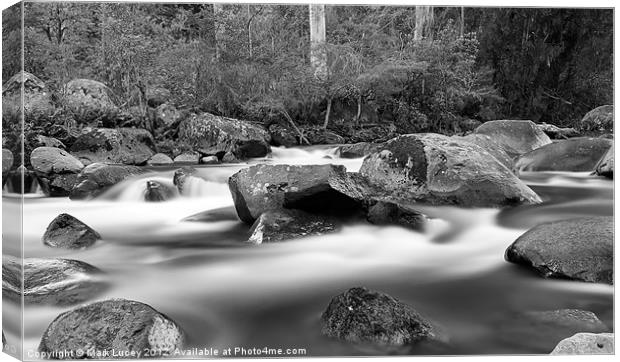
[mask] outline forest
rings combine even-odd
[[[313,41],[309,5],[70,3],[45,3],[25,3],[24,46],[24,70],[42,80],[53,96],[33,112],[26,111],[26,133],[44,124],[58,124],[77,129],[109,119],[105,125],[139,127],[151,131],[159,148],[177,154],[183,150],[175,140],[175,131],[157,125],[160,112],[154,109],[162,103],[179,118],[196,111],[258,123],[268,127],[275,123],[291,130],[298,143],[335,143],[384,140],[399,134],[422,132],[461,134],[486,121],[498,119],[525,119],[562,126],[575,126],[586,113],[600,105],[613,104],[613,13],[612,9],[431,7],[427,6],[318,6],[318,35]],[[67,110],[61,95],[64,84],[76,78],[92,79],[106,84],[114,96],[114,115]],[[13,56],[20,48],[20,31],[11,24],[19,21],[17,6],[3,12],[3,84],[20,70],[20,58]],[[19,107],[6,98],[3,116],[5,131],[19,118]]]

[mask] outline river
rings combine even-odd
[[[190,195],[159,203],[143,202],[145,180],[152,179],[171,184],[174,168],[153,168],[149,174],[118,184],[95,200],[83,201],[29,195],[24,200],[24,253],[26,257],[58,257],[82,260],[103,270],[111,286],[96,299],[125,298],[146,303],[175,320],[186,332],[188,348],[302,348],[310,356],[361,355],[384,354],[382,350],[348,345],[321,337],[319,318],[332,297],[353,286],[364,286],[385,292],[411,305],[421,314],[436,322],[450,336],[450,344],[440,349],[410,348],[406,354],[528,354],[549,353],[556,343],[519,325],[518,313],[528,311],[575,308],[593,311],[608,326],[613,327],[613,286],[561,280],[545,280],[528,269],[504,261],[504,250],[522,233],[541,222],[591,215],[613,215],[613,182],[583,173],[528,173],[520,177],[544,199],[543,204],[503,210],[421,206],[421,210],[432,218],[424,233],[397,227],[351,224],[334,234],[274,244],[253,245],[246,243],[250,229],[237,220],[227,182],[228,177],[248,164],[199,167],[197,177],[190,185]],[[103,239],[87,250],[73,251],[49,248],[40,240],[51,219],[64,212],[73,215],[99,232]],[[274,149],[272,156],[249,163],[315,164],[332,163],[345,165],[349,171],[357,171],[362,159],[339,159],[332,148],[315,147],[304,149]],[[24,351],[36,350],[43,332],[53,319],[68,308],[26,305]],[[3,198],[3,253],[17,256],[19,197],[4,193]],[[5,333],[9,342],[18,338],[18,306],[5,299],[3,312]],[[187,217],[200,213],[197,221],[183,221]]]

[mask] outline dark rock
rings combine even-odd
[[[71,153],[85,164],[100,162],[103,163],[118,163],[132,165],[141,165],[146,163],[149,158],[155,154],[153,150],[155,147],[154,141],[151,135],[148,131],[141,129],[125,128],[115,129],[99,128],[85,132],[78,137],[70,149]]]
[[[347,215],[352,215],[360,210],[360,202],[352,198],[350,179],[343,166],[329,165],[257,165],[241,170],[229,178],[229,186],[239,218],[250,225],[265,211],[281,211],[287,208],[298,209],[313,213]],[[364,198],[360,195],[359,200]]]
[[[218,164],[220,163],[218,158],[215,156],[205,156],[207,157],[202,157],[200,161],[201,164],[206,164],[210,165],[214,164]]]
[[[23,294],[24,302],[30,304],[42,304],[66,306],[83,302],[96,296],[106,289],[108,285],[101,276],[101,271],[94,267],[81,261],[64,259],[48,259],[26,258],[23,262]],[[22,264],[20,259],[3,256],[2,275],[3,294],[18,303],[21,299],[20,293],[22,284]]]
[[[537,127],[544,132],[552,139],[565,139],[573,137],[576,137],[580,135],[576,129],[572,128],[561,128],[551,124],[543,123],[541,124],[537,124]]]
[[[405,200],[409,202],[421,202],[437,205],[456,205],[470,207],[494,207],[512,205],[540,203],[540,198],[508,169],[496,160],[489,152],[474,144],[435,134],[413,134],[398,137],[388,141],[380,152],[372,154],[365,158],[360,170],[360,174],[387,196],[394,200]]]
[[[176,170],[173,177],[173,183],[177,188],[180,194],[183,195],[187,194],[186,185],[190,177],[195,173],[195,169],[191,167],[183,167],[183,168]]]
[[[482,122],[474,119],[467,118],[460,121],[459,122],[459,126],[462,131],[466,132],[473,131],[482,124]]]
[[[325,130],[321,128],[313,127],[307,127],[303,129],[304,135],[309,142],[314,145],[331,144],[343,144],[347,141],[341,136],[331,131]]]
[[[273,145],[278,146],[291,147],[295,146],[299,144],[296,133],[288,128],[276,123],[274,123],[268,128]]]
[[[155,87],[151,88],[146,88],[146,94],[147,103],[149,107],[155,108],[169,101],[172,96],[171,92],[167,89],[159,87]]]
[[[339,157],[344,158],[359,158],[364,157],[372,153],[378,152],[382,149],[383,143],[379,143],[359,142],[359,143],[343,145],[338,147],[336,152]]]
[[[181,154],[174,158],[174,163],[183,165],[181,164],[193,165],[198,164],[200,159],[200,155],[198,153],[194,152],[186,152]]]
[[[144,197],[145,201],[155,202],[164,201],[168,200],[176,196],[177,192],[176,188],[172,188],[157,181],[149,180],[146,183],[146,191]]]
[[[578,333],[571,337],[564,339],[556,346],[550,354],[553,355],[577,355],[614,354],[614,333]]]
[[[515,172],[532,171],[570,171],[574,172],[593,171],[597,163],[605,154],[608,149],[613,145],[613,141],[600,138],[591,138],[581,137],[558,141],[544,146],[523,155],[515,162]]]
[[[92,198],[101,194],[111,187],[124,180],[130,177],[141,174],[143,171],[139,168],[135,166],[121,165],[110,165],[99,163],[94,163],[85,167],[79,174],[75,185],[70,194],[71,200],[80,199]]]
[[[155,110],[155,123],[158,128],[162,127],[166,128],[172,126],[181,120],[183,113],[170,104],[165,103],[158,106]]]
[[[65,105],[72,111],[79,123],[90,123],[96,121],[106,122],[110,121],[113,122],[120,113],[120,109],[116,105],[116,100],[112,91],[104,84],[95,80],[85,79],[76,79],[67,83],[64,88],[63,99]]]
[[[3,188],[7,181],[7,177],[13,165],[14,160],[13,155],[11,151],[7,149],[2,149],[2,182]]]
[[[609,284],[613,284],[613,217],[589,217],[558,221],[541,224],[531,229],[521,236],[506,250],[505,259],[514,263],[526,265],[531,267],[544,277],[573,279],[596,283],[600,282]]]
[[[147,161],[147,165],[168,165],[173,163],[173,160],[168,156],[162,153],[158,153],[154,155]]]
[[[206,156],[211,155],[216,155],[220,153],[232,153],[237,159],[244,159],[256,157],[263,157],[269,153],[270,149],[269,145],[270,139],[269,133],[261,127],[239,120],[217,116],[207,113],[203,113],[198,115],[193,115],[181,122],[179,132],[179,139],[181,139],[195,150]]]
[[[608,178],[613,179],[614,167],[614,148],[613,143],[612,145],[603,156],[597,163],[595,167],[595,173],[600,176],[603,176]]]
[[[367,211],[367,220],[371,223],[377,225],[396,225],[415,230],[423,230],[426,223],[426,216],[417,210],[416,210],[414,205],[408,204],[400,202],[374,200],[369,203]]]
[[[64,197],[69,195],[77,180],[78,175],[84,166],[80,161],[65,151],[61,149],[53,147],[39,147],[32,151],[30,158],[31,164],[39,180],[39,182],[45,194],[49,196],[59,196]]]
[[[76,218],[68,214],[63,213],[56,217],[48,226],[43,236],[43,240],[44,244],[53,247],[72,249],[77,249],[86,248],[93,245],[98,240],[102,237],[94,230]]]
[[[466,141],[474,144],[479,146],[484,149],[492,155],[498,161],[509,169],[512,169],[514,164],[513,159],[505,152],[503,147],[498,143],[493,140],[490,136],[482,134],[473,133],[466,136],[461,137],[457,136],[452,136],[453,139]]]
[[[148,305],[134,301],[119,299],[112,299],[97,302],[77,308],[61,314],[50,324],[44,333],[39,348],[39,352],[47,352],[66,351],[76,359],[88,358],[93,359],[119,359],[112,355],[113,351],[125,353],[134,353],[133,357],[151,358],[170,355],[174,350],[183,346],[183,335],[179,326],[168,317],[160,313]],[[80,352],[85,353],[108,353],[102,356],[92,355],[79,355]],[[145,351],[152,351],[157,354],[148,356],[144,355]]]
[[[353,288],[333,298],[321,318],[323,335],[356,344],[370,344],[384,346],[401,346],[429,340],[436,340],[439,336],[431,323],[421,316],[411,307],[386,294],[369,290],[365,288]]]
[[[9,192],[23,194],[36,193],[39,184],[38,179],[34,171],[28,169],[22,165],[20,165],[14,170],[8,172],[7,178],[7,182],[6,187]]]
[[[484,123],[474,131],[478,134],[484,134],[490,136],[495,142],[499,144],[510,157],[518,156],[543,146],[552,142],[549,137],[532,122],[527,120],[496,120]]]
[[[333,220],[329,218],[310,214],[296,210],[288,210],[284,211],[267,211],[260,215],[253,225],[251,231],[251,235],[248,241],[254,244],[258,244],[274,242],[278,242],[310,236],[321,235],[334,232],[339,229],[339,225]]]
[[[579,126],[582,131],[613,132],[614,121],[613,116],[614,109],[613,105],[603,105],[592,110],[587,113],[582,119]]]

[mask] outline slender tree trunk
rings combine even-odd
[[[359,127],[360,123],[362,107],[362,97],[361,92],[358,96],[357,101],[357,107],[356,122],[356,126]]]
[[[311,66],[313,67],[315,76],[322,78],[326,76],[327,70],[327,55],[325,49],[326,38],[325,17],[325,5],[309,4],[309,11],[310,35],[311,47],[310,56]]]
[[[332,104],[332,97],[329,97],[328,100],[326,112],[324,121],[323,128],[325,131],[327,128],[329,123],[331,110]]]
[[[223,30],[224,32],[223,23],[221,19],[223,12],[223,4],[213,3],[214,24],[215,56],[216,60],[220,60],[222,54],[223,38]]]
[[[429,6],[415,6],[415,19],[414,40],[421,40],[423,37],[431,35],[430,32],[434,19],[433,7]]]
[[[460,35],[461,39],[464,35],[465,19],[465,7],[461,7],[460,10]]]

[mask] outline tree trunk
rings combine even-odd
[[[309,11],[310,35],[311,46],[310,57],[311,65],[314,71],[314,75],[319,78],[325,77],[327,72],[327,55],[325,49],[326,38],[325,17],[325,5],[309,4]]]
[[[221,19],[223,11],[223,4],[219,3],[214,3],[213,6],[214,22],[215,52],[215,56],[216,60],[220,60],[222,53],[223,39],[223,35],[224,29],[223,22]]]
[[[323,127],[323,129],[326,130],[328,126],[329,122],[332,104],[332,98],[330,97],[329,96],[328,100],[326,112]]]
[[[434,19],[433,6],[415,6],[415,19],[414,40],[420,40],[426,36],[430,36],[430,31],[433,24]]]
[[[461,7],[460,12],[460,35],[461,39],[464,35],[465,19],[465,7]]]
[[[358,96],[357,101],[357,107],[356,122],[356,126],[359,127],[360,123],[362,107],[362,97],[361,92]]]

